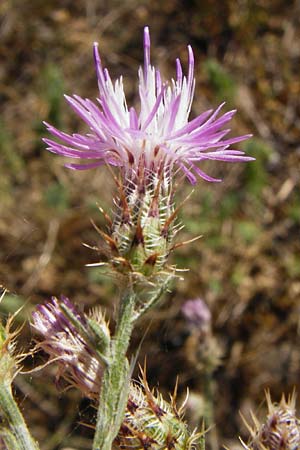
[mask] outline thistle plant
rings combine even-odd
[[[166,284],[175,269],[167,266],[167,258],[175,246],[174,239],[178,229],[176,218],[178,210],[175,205],[176,178],[182,172],[193,185],[197,182],[197,176],[211,182],[222,181],[206,174],[199,166],[200,161],[210,160],[232,162],[244,162],[254,160],[243,152],[229,147],[251,136],[245,135],[224,139],[230,129],[223,129],[235,114],[235,110],[220,114],[223,103],[215,111],[207,110],[189,122],[188,120],[191,109],[195,86],[194,73],[194,57],[190,45],[188,49],[188,75],[184,76],[179,58],[176,62],[176,79],[169,82],[163,82],[159,70],[152,66],[150,60],[150,40],[148,27],[144,28],[144,66],[138,70],[140,106],[139,112],[133,107],[128,107],[124,93],[122,77],[113,83],[107,70],[103,66],[98,50],[98,44],[94,43],[94,57],[99,89],[99,97],[96,103],[75,95],[65,97],[71,108],[89,125],[89,132],[85,135],[65,133],[46,123],[47,130],[58,140],[44,138],[48,150],[59,155],[80,160],[80,163],[66,163],[66,167],[76,170],[86,170],[102,165],[113,166],[119,169],[114,177],[116,181],[118,194],[114,201],[115,209],[112,219],[105,215],[108,221],[108,233],[100,232],[107,245],[106,256],[111,268],[125,276],[125,285],[137,283],[141,288],[149,284],[158,289],[147,299],[136,299],[140,304],[140,311],[135,305],[135,314],[139,315],[147,309],[146,302],[152,304],[159,295],[161,287]]]
[[[97,404],[98,411],[92,450],[110,450],[114,448],[160,450],[164,449],[187,450],[202,448],[200,436],[188,430],[182,416],[182,408],[177,408],[174,399],[169,404],[157,393],[150,391],[144,375],[138,383],[131,380],[133,365],[129,360],[127,353],[132,331],[137,320],[158,302],[169,287],[177,268],[169,264],[169,255],[176,247],[175,237],[180,227],[177,217],[176,192],[179,180],[184,176],[193,185],[200,179],[210,182],[220,182],[201,169],[201,161],[247,162],[254,159],[231,147],[251,136],[226,137],[230,130],[226,127],[235,113],[234,109],[221,115],[222,103],[215,111],[209,110],[189,121],[195,87],[193,50],[188,46],[188,73],[184,76],[180,60],[176,59],[176,78],[168,82],[163,80],[159,70],[151,65],[149,29],[144,27],[144,65],[138,71],[139,109],[128,107],[121,77],[113,83],[99,55],[98,44],[94,44],[94,57],[99,90],[97,102],[74,95],[65,97],[74,112],[83,119],[89,129],[86,134],[68,134],[46,123],[47,130],[54,138],[44,138],[48,150],[61,156],[78,160],[65,165],[72,170],[86,170],[105,165],[111,172],[116,184],[113,215],[103,212],[107,222],[107,230],[98,230],[104,241],[103,259],[98,265],[105,264],[112,275],[118,273],[121,295],[116,312],[114,334],[100,311],[89,316],[79,312],[69,300],[64,298],[39,306],[33,316],[33,325],[43,337],[36,346],[42,348],[59,367],[59,374]]]
[[[169,82],[163,82],[160,71],[152,66],[150,60],[150,40],[148,27],[144,28],[144,67],[139,69],[139,86],[140,110],[127,106],[122,77],[113,83],[107,70],[103,66],[98,50],[98,45],[94,43],[94,57],[99,89],[97,104],[88,99],[83,99],[77,95],[65,97],[70,106],[90,126],[87,135],[67,134],[46,123],[47,130],[58,140],[44,139],[50,151],[62,156],[79,159],[80,163],[67,163],[67,167],[77,170],[90,169],[104,164],[118,168],[118,173],[115,177],[118,188],[118,195],[115,201],[116,208],[107,233],[100,231],[107,245],[107,258],[112,270],[118,270],[125,278],[124,289],[120,302],[115,335],[111,340],[103,376],[93,449],[109,450],[120,427],[126,404],[129,372],[129,366],[126,355],[132,329],[135,322],[142,314],[155,304],[166,290],[175,270],[167,265],[167,259],[174,246],[174,239],[177,229],[176,216],[177,210],[174,204],[175,184],[173,180],[181,171],[193,185],[197,180],[197,176],[211,182],[221,181],[206,174],[198,165],[204,160],[211,160],[233,162],[245,162],[254,159],[230,146],[246,139],[251,135],[245,135],[224,139],[230,129],[222,129],[233,117],[235,110],[219,116],[223,103],[215,110],[206,111],[188,122],[195,88],[194,71],[194,59],[192,48],[188,46],[188,74],[184,77],[180,61],[176,59],[176,79]],[[107,428],[114,430],[107,434]]]

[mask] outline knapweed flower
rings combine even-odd
[[[181,308],[181,311],[186,319],[188,320],[190,324],[199,328],[204,328],[210,327],[211,323],[211,313],[206,303],[200,298],[189,300],[185,301]]]
[[[184,302],[181,308],[181,311],[186,320],[186,331],[188,334],[185,345],[187,350],[186,353],[188,361],[191,365],[202,377],[212,373],[221,363],[222,354],[222,350],[217,340],[213,334],[212,325],[212,315],[206,303],[201,298],[197,298],[192,300],[188,300]]]
[[[208,181],[221,181],[206,174],[199,166],[200,161],[210,160],[232,162],[242,162],[254,160],[243,153],[230,147],[235,144],[248,138],[250,134],[231,138],[224,138],[230,130],[224,129],[235,113],[234,109],[220,116],[222,104],[214,111],[212,109],[204,112],[192,120],[188,121],[193,99],[195,86],[194,71],[194,59],[192,48],[188,46],[188,75],[184,76],[179,58],[176,62],[176,79],[169,82],[163,81],[159,70],[150,64],[150,45],[149,28],[144,28],[144,66],[138,71],[139,85],[140,108],[128,107],[123,87],[122,76],[113,84],[107,69],[103,67],[98,50],[98,44],[94,43],[94,57],[99,89],[99,97],[96,104],[88,99],[84,99],[76,95],[65,97],[72,108],[87,124],[90,130],[86,135],[65,133],[46,123],[49,132],[63,143],[48,139],[44,139],[50,151],[63,156],[83,160],[78,164],[65,164],[69,168],[81,170],[107,164],[121,167],[124,179],[133,180],[140,176],[141,170],[149,174],[164,170],[171,176],[175,169],[180,169],[192,184],[196,183],[197,175]]]
[[[96,102],[76,96],[65,96],[71,107],[88,125],[89,131],[86,135],[65,133],[48,124],[48,131],[57,139],[44,139],[50,151],[65,157],[79,159],[79,163],[66,164],[69,168],[81,170],[105,164],[119,168],[120,178],[115,177],[118,189],[113,218],[108,220],[108,233],[100,232],[108,245],[100,250],[105,254],[111,274],[117,272],[125,277],[125,283],[140,282],[143,290],[147,282],[157,289],[157,293],[150,292],[151,302],[174,271],[174,267],[168,268],[166,264],[169,255],[176,246],[174,239],[179,227],[174,199],[175,184],[173,180],[175,174],[181,172],[194,184],[199,176],[208,181],[221,181],[207,175],[199,166],[200,161],[215,160],[232,162],[253,160],[241,151],[230,148],[233,144],[245,140],[249,135],[225,138],[230,129],[225,127],[236,111],[230,111],[220,116],[221,104],[215,111],[211,110],[204,112],[189,122],[189,116],[195,89],[194,70],[194,59],[192,49],[188,47],[188,74],[184,76],[179,58],[176,62],[176,78],[168,82],[164,82],[158,69],[152,66],[150,60],[150,45],[149,28],[144,28],[144,65],[138,71],[140,104],[139,109],[128,107],[123,87],[122,77],[113,83],[107,69],[103,67],[98,50],[98,45],[94,43],[94,57],[99,88],[99,97]],[[145,301],[139,294],[141,304]]]
[[[103,366],[97,352],[90,346],[86,342],[74,325],[61,308],[63,304],[73,315],[81,325],[83,329],[88,329],[88,322],[85,316],[77,311],[68,298],[62,296],[60,301],[53,296],[50,302],[44,305],[38,305],[37,309],[33,313],[33,326],[43,338],[36,346],[48,354],[51,360],[55,361],[59,368],[58,377],[62,377],[70,383],[78,388],[88,397],[98,397],[100,388],[103,370]]]

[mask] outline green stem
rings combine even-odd
[[[4,447],[8,450],[19,450],[20,448],[14,436],[9,430],[4,428],[5,429],[0,429],[0,435],[2,439],[0,439],[0,444],[4,443],[6,447]],[[1,445],[0,448],[2,448]]]
[[[1,410],[5,417],[12,433],[18,446],[13,449],[15,450],[38,450],[39,447],[30,434],[23,417],[12,395],[11,386],[5,383],[0,383],[0,406]]]
[[[101,389],[99,403],[96,428],[93,445],[93,450],[111,450],[113,442],[119,430],[123,420],[128,397],[129,381],[129,364],[126,355],[128,348],[133,327],[134,320],[135,294],[131,291],[124,296],[121,302],[119,317],[114,337],[111,342],[110,361],[104,372]]]
[[[141,317],[143,315],[149,310],[155,306],[156,306],[159,301],[164,293],[166,293],[170,284],[171,280],[173,280],[174,276],[173,274],[170,274],[166,279],[158,288],[150,298],[145,302],[143,306],[138,309],[135,313],[134,319],[135,321]]]
[[[209,442],[212,450],[216,450],[219,448],[218,441],[218,436],[214,421],[215,421],[214,402],[214,396],[215,388],[213,375],[213,371],[209,371],[204,374],[204,383],[205,405],[204,418],[206,423],[206,427],[211,428],[209,435]]]

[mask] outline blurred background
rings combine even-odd
[[[213,184],[200,180],[192,196],[181,211],[184,228],[179,239],[186,240],[202,234],[202,239],[175,252],[171,260],[180,268],[188,268],[160,308],[145,318],[136,329],[132,346],[134,352],[144,336],[139,358],[141,364],[147,354],[149,386],[157,386],[167,397],[179,375],[179,394],[184,396],[188,385],[191,393],[188,409],[189,420],[194,427],[202,416],[215,425],[208,434],[208,447],[217,450],[225,444],[232,449],[239,449],[238,434],[247,437],[238,411],[248,418],[250,408],[259,415],[264,411],[264,389],[269,387],[274,400],[279,400],[282,392],[290,393],[295,385],[299,392],[300,352],[299,348],[300,278],[300,163],[300,78],[300,2],[279,0],[196,0],[192,1],[94,0],[2,0],[0,4],[0,168],[0,283],[9,291],[0,306],[2,318],[26,304],[18,318],[21,324],[35,305],[62,293],[87,309],[99,304],[112,316],[118,293],[115,284],[98,268],[86,268],[85,264],[98,261],[99,255],[81,244],[99,245],[99,236],[91,224],[91,218],[100,226],[104,225],[96,203],[109,212],[112,205],[113,182],[105,169],[75,173],[63,167],[63,159],[47,153],[40,138],[47,136],[41,121],[45,120],[70,133],[87,130],[64,101],[63,93],[96,99],[97,86],[92,57],[92,42],[98,41],[102,58],[114,78],[123,75],[129,104],[137,102],[137,70],[142,61],[142,31],[145,24],[151,28],[152,61],[168,79],[175,75],[175,58],[179,56],[187,69],[187,45],[191,44],[195,54],[196,90],[192,116],[226,101],[225,109],[237,108],[238,112],[232,124],[232,135],[252,132],[254,136],[241,147],[257,161],[247,164],[211,164],[205,167],[210,174],[224,178],[223,183]],[[86,450],[91,447],[92,430],[86,425],[94,420],[94,408],[74,390],[66,391],[55,382],[56,368],[51,366],[38,373],[16,379],[16,393],[29,423],[43,450],[69,449]],[[207,321],[196,326],[181,309],[188,299],[201,298]],[[19,349],[27,350],[33,333],[28,326],[23,328]],[[178,203],[192,190],[187,180],[178,194]],[[29,357],[25,368],[30,369],[33,363]]]

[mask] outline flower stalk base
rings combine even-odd
[[[109,358],[109,362],[104,371],[100,395],[99,405],[96,428],[93,445],[93,450],[111,450],[113,442],[117,435],[121,426],[124,416],[128,398],[129,385],[130,379],[130,367],[126,355],[128,348],[133,326],[133,322],[135,302],[135,296],[133,292],[130,292],[123,297],[120,308],[119,318],[114,338],[111,341],[111,348]]]

